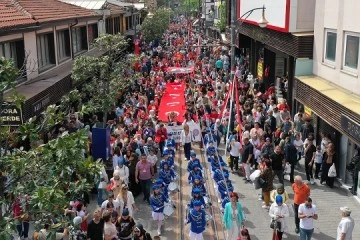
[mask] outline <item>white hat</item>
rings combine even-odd
[[[351,214],[351,209],[349,207],[345,206],[344,207],[340,207],[340,210],[345,213],[350,214]]]
[[[73,220],[74,225],[78,225],[81,224],[82,220],[82,217],[78,216],[76,216]]]

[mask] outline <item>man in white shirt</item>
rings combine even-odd
[[[314,220],[318,220],[318,216],[316,206],[312,204],[312,200],[309,196],[305,203],[299,205],[298,212],[298,217],[300,220],[300,239],[312,240],[311,239],[311,237],[314,231]]]
[[[354,220],[351,216],[350,218],[351,211],[349,207],[341,207],[340,210],[342,214],[342,218],[338,226],[337,231],[337,236],[336,240],[352,240],[352,233],[355,225]]]

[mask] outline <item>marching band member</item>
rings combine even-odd
[[[197,175],[192,179],[194,179],[192,187],[192,189],[197,188],[201,190],[201,195],[204,196],[207,194],[206,189],[203,182],[202,181],[202,177]]]
[[[226,188],[231,187],[233,187],[231,182],[232,181],[228,179],[228,174],[224,174],[224,177],[225,179],[219,181],[218,184],[218,191],[220,194],[221,199],[224,199],[228,194],[228,189]]]
[[[168,139],[166,139],[165,146],[169,143],[171,143],[174,148],[176,145],[175,139],[174,139],[172,135],[174,134],[171,132],[169,132],[168,135]]]
[[[214,145],[214,141],[210,140],[209,139],[208,146],[206,149],[206,155],[210,157],[215,155],[215,152],[217,152],[217,150],[215,146]]]
[[[164,162],[162,166],[162,168],[159,172],[159,177],[163,179],[165,184],[169,185],[171,181],[176,179],[176,174],[175,176],[174,170],[169,168],[169,164],[166,162]]]
[[[223,210],[224,209],[225,209],[226,202],[227,203],[231,201],[229,200],[231,200],[229,196],[233,193],[233,187],[228,187],[228,190],[229,194],[223,199],[221,205]]]
[[[196,154],[193,150],[190,155],[191,157],[189,162],[188,163],[187,171],[189,172],[193,170],[193,165],[195,164],[199,164],[197,165],[201,168],[199,169],[202,169],[200,161],[196,156]]]
[[[188,179],[190,184],[193,183],[195,175],[196,176],[198,176],[203,177],[202,172],[198,164],[193,164],[193,170],[189,172],[189,174]]]
[[[190,223],[190,231],[189,236],[191,240],[203,240],[203,234],[202,234],[205,229],[206,223],[205,215],[206,215],[205,211],[201,208],[202,203],[199,201],[194,201],[193,204],[194,208],[191,209],[188,214],[185,224]]]
[[[204,143],[206,148],[208,148],[209,144],[210,141],[214,142],[216,139],[215,133],[214,135],[211,131],[211,128],[207,128],[206,131],[206,133],[204,137]]]
[[[167,185],[162,178],[158,178],[155,182],[155,184],[159,186],[162,193],[163,194],[164,194],[166,198],[169,198],[168,188]]]
[[[201,207],[204,208],[206,207],[206,204],[202,195],[201,194],[202,190],[198,188],[194,188],[192,191],[192,199],[191,199],[189,204],[187,205],[191,208],[194,208],[194,202],[196,201],[200,201],[201,203]]]
[[[209,158],[211,160],[208,162],[211,162],[211,167],[214,168],[220,168],[220,165],[223,163],[225,163],[225,167],[226,165],[226,164],[223,160],[221,156],[218,155],[218,151],[216,151],[214,155],[215,156],[213,156]]]
[[[166,162],[169,166],[170,165],[169,154],[169,152],[165,149],[163,152],[163,157],[161,161],[160,162],[160,169],[162,168],[164,163]]]
[[[150,198],[150,203],[152,210],[152,216],[154,221],[157,221],[157,231],[158,235],[161,235],[161,228],[162,222],[164,219],[164,215],[163,213],[164,209],[164,205],[167,200],[165,196],[160,192],[160,188],[158,185],[154,185],[152,188],[153,192],[152,196]]]
[[[172,142],[168,142],[167,144],[166,142],[167,151],[168,149],[169,157],[170,157],[174,159],[175,157],[175,149],[174,151],[175,144],[174,146]]]

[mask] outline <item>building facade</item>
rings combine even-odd
[[[343,1],[337,0],[317,0],[315,9],[314,36],[313,75],[298,77],[295,82],[295,100],[306,107],[307,111],[311,114],[315,124],[319,132],[329,133],[336,146],[337,156],[338,177],[345,183],[351,183],[351,176],[346,170],[346,164],[350,161],[356,147],[360,146],[360,81],[359,76],[360,72],[359,59],[360,28],[359,23],[360,17],[357,13],[357,7],[360,7],[360,2],[356,0]]]
[[[71,77],[71,70],[74,59],[80,55],[99,56],[104,53],[92,47],[92,42],[102,33],[114,34],[119,33],[134,35],[134,27],[137,22],[135,14],[128,9],[124,10],[129,4],[120,2],[116,5],[111,3],[103,4],[107,1],[85,1],[96,5],[84,7],[77,6],[77,0],[68,1],[64,0],[2,0],[0,4],[0,56],[14,61],[16,67],[22,71],[17,83],[16,91],[26,98],[22,108],[22,115],[24,122],[31,117],[39,115],[48,105],[57,103],[61,98],[73,88]],[[6,92],[5,97],[9,96],[12,92]],[[91,8],[100,8],[95,10]]]
[[[292,0],[275,0],[271,1],[261,0],[237,0],[237,6],[236,13],[238,21],[236,23],[236,55],[241,54],[248,57],[251,74],[264,82],[265,88],[280,78],[286,79],[288,88],[286,93],[278,97],[287,99],[288,103],[292,105],[293,94],[292,90],[295,75],[300,72],[302,74],[311,72],[312,68],[313,35],[315,4],[315,0],[308,1]],[[252,9],[265,7],[266,6],[265,16],[269,23],[265,28],[260,28],[257,23],[261,17],[262,11],[258,9],[251,12]],[[227,9],[227,17],[230,18],[231,0],[226,3]],[[230,38],[229,33],[226,38]],[[247,14],[248,10],[252,13]],[[229,18],[228,23],[231,22]]]

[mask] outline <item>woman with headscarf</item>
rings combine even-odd
[[[125,183],[126,184],[130,183],[129,182],[129,169],[128,167],[124,165],[124,159],[120,159],[118,163],[118,166],[114,169],[117,171],[118,171],[121,181]]]
[[[230,195],[231,201],[227,203],[226,203],[224,211],[223,220],[222,220],[224,224],[227,231],[227,239],[235,239],[239,237],[240,234],[241,224],[243,227],[245,218],[243,212],[241,203],[238,200],[239,198],[237,193],[232,192]]]
[[[136,224],[135,230],[134,231],[135,235],[134,236],[134,240],[152,240],[151,235],[144,229],[142,224]]]
[[[278,195],[282,196],[283,200],[283,203],[287,204],[287,203],[289,199],[289,198],[288,194],[284,188],[284,185],[280,183],[276,186],[276,189],[272,190],[270,194],[270,200],[271,202],[275,202],[275,200]]]
[[[287,230],[287,226],[285,218],[290,216],[289,215],[289,211],[288,206],[284,203],[283,202],[283,198],[281,195],[277,195],[275,199],[275,201],[271,206],[269,212],[270,218],[271,216],[271,221],[274,221],[274,235],[276,234],[279,240],[282,240],[283,233]]]

